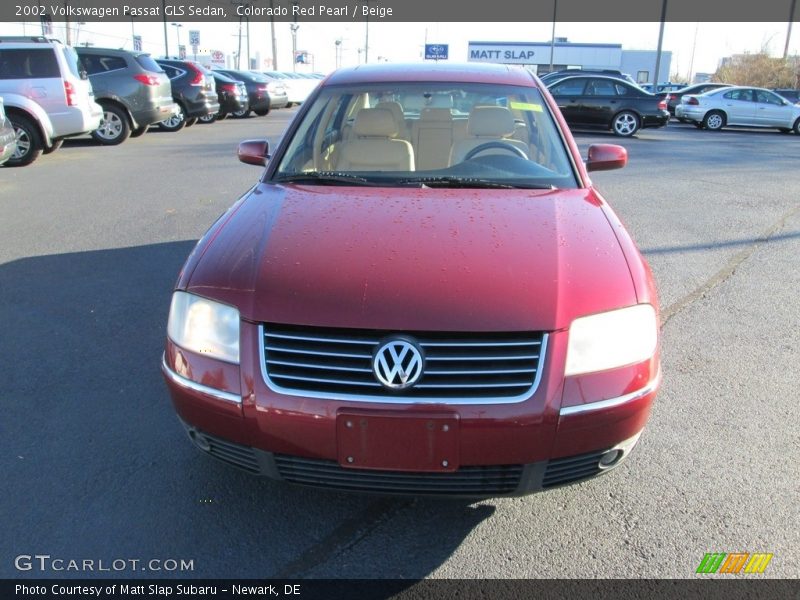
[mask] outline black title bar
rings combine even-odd
[[[789,22],[792,0],[732,0],[725,2],[718,0],[556,0],[522,2],[518,0],[493,0],[489,2],[452,0],[255,0],[3,0],[0,4],[0,22],[34,21],[44,17],[56,22],[70,21],[93,22],[123,22],[133,18],[145,21],[178,20],[184,22],[236,22],[246,18],[252,21],[344,22],[349,21],[400,22],[552,22],[554,14],[558,22],[656,22],[661,20],[662,8],[666,2],[666,22]]]

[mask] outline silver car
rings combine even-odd
[[[0,94],[4,99],[6,113],[16,132],[17,149],[9,161],[9,165],[24,165],[33,161],[43,152],[52,151],[59,147],[64,138],[89,133],[99,127],[104,111],[94,100],[93,90],[86,74],[82,69],[77,55],[73,49],[57,41],[41,37],[0,37]]]
[[[696,126],[712,130],[717,130],[729,125],[753,127],[775,128],[784,133],[794,132],[800,136],[800,106],[791,103],[772,91],[762,88],[736,86],[711,91],[697,95],[684,95],[675,110],[675,117],[693,122]]]

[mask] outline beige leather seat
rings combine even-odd
[[[453,119],[449,108],[423,108],[419,119],[412,124],[412,142],[416,152],[415,157],[417,170],[429,170],[445,168],[449,166],[450,155],[453,143]]]
[[[405,118],[404,112],[402,107],[397,101],[381,101],[374,107],[390,111],[398,127],[398,133],[396,137],[398,139],[410,140],[409,128]]]
[[[454,144],[451,155],[451,164],[456,164],[463,161],[466,154],[471,150],[487,142],[499,141],[518,148],[528,156],[530,151],[526,144],[516,139],[511,139],[515,132],[515,121],[513,115],[509,109],[499,106],[480,106],[472,108],[467,123],[467,137],[461,140],[457,140]],[[509,154],[510,150],[496,149],[490,149],[481,154]]]
[[[353,126],[353,138],[343,144],[336,165],[336,170],[347,171],[413,171],[415,163],[411,144],[407,141],[395,139],[398,134],[398,126],[390,111],[382,108],[365,109],[358,110]]]

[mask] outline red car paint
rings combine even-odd
[[[461,466],[527,465],[525,473],[544,471],[552,461],[609,449],[641,433],[660,381],[658,352],[640,364],[564,378],[570,324],[575,318],[644,303],[658,307],[651,271],[617,217],[592,185],[573,139],[548,91],[524,70],[473,65],[462,67],[420,67],[353,69],[329,75],[303,108],[274,155],[280,158],[306,111],[325,86],[380,81],[472,81],[539,88],[561,132],[580,186],[576,189],[472,189],[323,186],[271,183],[277,160],[270,162],[263,179],[232,207],[199,242],[182,271],[176,288],[238,308],[241,317],[239,366],[204,357],[167,341],[163,368],[191,381],[240,396],[241,402],[225,402],[166,377],[177,412],[200,447],[207,450],[206,434],[267,457],[282,455],[337,463],[342,471],[369,469],[390,472],[458,473]],[[319,327],[370,329],[388,331],[487,332],[548,332],[547,348],[541,380],[534,393],[523,401],[504,403],[423,402],[407,404],[343,400],[283,394],[270,389],[262,374],[259,324],[268,322]],[[389,436],[394,428],[413,441],[413,449],[373,439],[376,431]],[[525,493],[543,487],[521,483],[512,493]],[[439,430],[446,424],[446,433],[426,434],[424,427]],[[569,410],[595,404],[599,408],[585,412]],[[351,419],[354,431],[343,429]]]

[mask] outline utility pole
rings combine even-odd
[[[557,13],[557,0],[554,0],[553,7],[553,20],[551,38],[550,59],[549,72],[552,72],[554,68],[554,53],[555,37],[555,33]]]
[[[251,57],[250,52],[250,33],[249,20],[249,16],[246,17],[247,37],[247,70],[252,69]]]
[[[270,25],[271,31],[272,53],[272,69],[278,71],[277,51],[277,47],[275,31],[275,23],[273,14],[274,10],[274,0],[270,0]]]
[[[71,46],[71,35],[69,15],[69,0],[64,0],[65,14],[65,37],[67,46]]]
[[[167,24],[165,6],[165,1],[167,0],[162,0],[162,7],[163,27],[164,31],[165,53],[165,58],[169,59],[168,42],[167,28]]]
[[[654,76],[653,79],[653,94],[658,93],[658,77],[660,66],[662,50],[663,37],[665,22],[667,7],[667,0],[662,0],[662,8],[657,53]]]
[[[240,15],[239,19],[238,36],[238,47],[236,55],[236,70],[240,69],[241,48],[242,36],[242,18]]]
[[[290,26],[291,33],[292,37],[292,71],[296,73],[297,41],[297,31],[299,28],[296,17],[296,13],[293,9],[294,18],[294,22]],[[292,2],[292,6],[296,6],[300,3],[296,0]]]
[[[784,61],[787,58],[792,27],[796,5],[796,0],[791,0],[791,6],[789,16],[787,34],[783,57]]]

